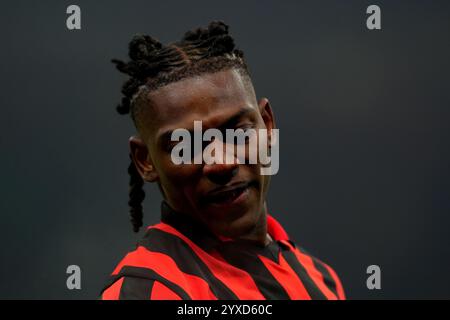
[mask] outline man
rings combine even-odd
[[[131,76],[122,89],[124,97],[117,109],[121,114],[130,113],[138,132],[129,142],[131,161],[129,168],[130,180],[129,202],[132,223],[136,233],[142,225],[142,202],[144,198],[143,182],[157,182],[163,196],[161,223],[149,227],[137,247],[122,260],[111,275],[111,280],[102,293],[102,299],[345,299],[343,289],[335,271],[294,244],[280,225],[268,212],[265,200],[271,176],[261,174],[262,163],[248,163],[240,161],[234,154],[231,162],[174,163],[173,150],[178,143],[172,139],[172,133],[179,128],[194,132],[194,121],[202,121],[202,128],[257,130],[265,130],[267,146],[273,145],[275,123],[269,100],[263,97],[258,103],[242,52],[237,50],[225,24],[221,22],[211,22],[208,27],[187,32],[181,41],[165,46],[152,37],[140,35],[134,37],[129,46],[129,63],[113,60],[119,70]],[[214,150],[226,153],[237,148],[224,148],[231,142],[212,139],[202,145],[205,149],[212,143],[219,147]]]

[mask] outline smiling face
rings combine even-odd
[[[130,139],[131,154],[138,170],[144,180],[158,183],[165,199],[174,210],[191,216],[205,224],[214,234],[234,238],[254,238],[254,234],[265,233],[265,198],[270,178],[260,174],[261,164],[238,163],[237,159],[233,164],[174,164],[171,157],[170,131],[182,128],[192,131],[194,127],[194,121],[202,121],[202,129],[217,128],[223,132],[227,129],[268,129],[268,139],[270,140],[270,129],[275,128],[271,108],[267,99],[262,99],[258,104],[249,78],[236,69],[203,74],[166,85],[147,94],[144,105],[140,107],[137,122],[140,137]],[[226,150],[224,141],[220,148]]]

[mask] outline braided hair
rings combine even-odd
[[[206,73],[212,73],[230,69],[236,69],[244,76],[249,77],[248,69],[243,58],[243,52],[235,48],[234,40],[229,34],[227,25],[220,21],[213,21],[205,28],[199,28],[186,32],[181,41],[163,45],[156,39],[147,35],[138,34],[133,37],[128,48],[128,55],[131,60],[127,62],[115,59],[111,60],[119,71],[128,75],[129,79],[123,85],[121,91],[123,95],[121,103],[115,108],[120,115],[130,114],[136,128],[138,127],[137,121],[139,109],[143,107],[141,103],[137,103],[139,97],[146,93],[182,79]],[[143,189],[144,181],[135,167],[130,154],[130,163],[128,169],[129,179],[129,196],[130,218],[134,232],[138,232],[142,224],[143,213],[142,202],[146,196]]]

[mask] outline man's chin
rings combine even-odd
[[[258,224],[259,217],[254,211],[243,214],[237,218],[226,223],[219,224],[215,225],[215,229],[216,229],[215,233],[225,237],[232,238],[241,238],[248,235],[252,233],[252,232]]]
[[[257,225],[261,217],[258,209],[254,207],[246,207],[239,210],[233,210],[225,212],[216,211],[216,209],[212,210],[208,215],[210,218],[207,223],[212,232],[218,235],[231,238],[238,238],[244,235],[251,233]]]

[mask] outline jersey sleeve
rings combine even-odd
[[[156,280],[135,277],[125,276],[116,280],[114,283],[104,290],[101,296],[101,300],[181,300],[180,296],[170,289],[167,286]]]
[[[313,258],[315,265],[320,272],[322,273],[323,279],[323,280],[328,287],[332,289],[333,292],[339,300],[346,300],[346,298],[343,286],[340,279],[334,269],[327,264],[320,260],[316,258]]]
[[[330,274],[330,275],[333,280],[334,281],[337,294],[337,297],[341,300],[345,300],[346,298],[345,292],[342,284],[340,279],[334,269],[329,266],[325,264],[325,269],[326,267]]]

